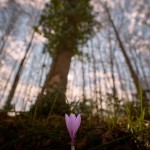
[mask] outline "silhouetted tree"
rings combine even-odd
[[[50,70],[48,74],[40,95],[38,96],[38,100],[37,102],[41,100],[44,92],[46,95],[53,94],[58,96],[59,101],[64,101],[65,99],[65,95],[67,82],[67,78],[70,67],[71,59],[73,56],[80,53],[78,49],[81,45],[85,44],[89,38],[91,38],[94,32],[93,27],[95,23],[92,7],[90,4],[90,0],[51,0],[46,6],[41,17],[41,19],[38,26],[42,28],[35,28],[47,38],[46,48],[52,57],[52,62]]]

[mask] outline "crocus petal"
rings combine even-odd
[[[71,113],[69,122],[70,126],[70,133],[71,139],[74,139],[75,135],[75,130],[74,132],[75,126],[76,117],[73,113],[72,115]]]
[[[74,126],[75,135],[79,127],[81,122],[81,118],[80,114],[79,114],[76,119],[75,124],[75,128]]]
[[[72,113],[69,117],[66,113],[65,116],[66,125],[68,129],[71,139],[74,140],[76,133],[79,127],[81,122],[81,118],[80,114],[79,114],[76,119],[76,116],[73,114]]]
[[[65,118],[66,124],[68,131],[70,131],[69,118],[67,114],[65,114]]]
[[[66,125],[68,129],[71,139],[75,138],[74,137],[74,133],[72,127],[72,122],[70,121],[70,117],[67,116],[69,115],[65,115]]]

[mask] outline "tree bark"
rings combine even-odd
[[[44,84],[42,89],[37,98],[35,105],[32,106],[30,111],[33,113],[36,112],[37,115],[38,113],[38,116],[48,117],[51,113],[60,114],[69,113],[69,108],[67,104],[66,103],[66,97],[65,95],[67,83],[67,78],[69,71],[70,67],[71,59],[73,55],[73,51],[71,50],[68,50],[64,51],[57,53],[57,55],[53,58],[51,66],[49,73],[48,73]]]
[[[73,51],[70,50],[66,51],[68,50],[60,52],[55,56],[55,57],[52,62],[50,71],[49,72],[47,76],[43,87],[42,92],[43,93],[48,91],[49,92],[54,92],[55,90],[60,91],[65,93],[66,91],[67,82],[67,78],[69,71],[70,67],[71,59],[73,55]]]

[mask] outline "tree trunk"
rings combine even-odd
[[[70,67],[71,59],[73,55],[73,51],[69,50],[66,50],[58,53],[57,54],[53,59],[49,73],[48,73],[43,87],[37,98],[35,105],[32,106],[30,111],[33,113],[34,113],[35,111],[38,116],[47,117],[52,113],[59,114],[69,113],[69,107],[66,103],[66,97],[65,95],[67,83],[67,78]]]
[[[141,82],[138,78],[138,76],[134,70],[134,69],[126,52],[126,50],[120,37],[119,32],[118,32],[116,27],[112,19],[108,9],[109,8],[105,7],[108,17],[109,20],[111,24],[115,34],[119,47],[122,52],[125,59],[127,65],[129,69],[129,71],[133,80],[133,82],[135,86],[137,93],[138,98],[143,99],[141,100],[144,102],[140,103],[143,105],[141,106],[145,108],[145,114],[148,115],[149,115],[148,110],[148,101],[146,97],[145,93],[141,84]],[[142,93],[142,98],[141,98],[141,94],[139,93]]]
[[[43,94],[45,92],[49,92],[60,91],[64,93],[66,92],[67,81],[67,77],[69,72],[70,67],[71,59],[73,55],[73,51],[69,50],[67,51],[63,51],[58,53],[55,57],[52,62],[51,68],[47,76],[41,93]]]
[[[130,64],[130,60],[127,54],[122,41],[117,30],[113,21],[110,15],[108,8],[106,8],[106,11],[108,15],[108,18],[111,24],[115,34],[119,47],[122,52],[125,59],[126,63],[128,67],[132,78],[138,94],[140,93],[139,82],[138,77],[135,72],[133,68],[131,62]]]
[[[18,83],[20,79],[20,75],[23,67],[24,62],[27,56],[27,54],[31,46],[34,36],[34,32],[33,31],[32,36],[30,42],[31,43],[29,43],[24,56],[21,62],[15,77],[10,91],[5,105],[4,109],[10,110],[11,108],[11,102],[14,96]]]

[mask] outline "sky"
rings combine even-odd
[[[83,51],[85,55],[88,54],[89,58],[87,56],[82,59],[76,57],[72,58],[71,68],[68,76],[67,97],[70,101],[82,99],[83,93],[83,85],[85,84],[84,90],[87,98],[92,99],[100,98],[100,92],[102,93],[102,97],[106,98],[107,93],[112,93],[113,82],[112,77],[112,71],[110,65],[110,58],[113,56],[115,84],[119,98],[131,99],[131,94],[135,92],[135,88],[123,56],[117,45],[111,30],[105,19],[105,15],[100,15],[96,18],[102,23],[103,29],[97,33],[95,37],[88,42],[84,47],[79,47]],[[0,40],[0,47],[4,44],[3,51],[0,54],[0,68],[1,66],[0,75],[0,86],[1,90],[0,93],[1,97],[0,102],[1,106],[5,104],[9,90],[11,89],[12,83],[21,61],[25,54],[25,51],[31,39],[32,27],[38,23],[39,17],[46,1],[38,0],[16,0],[16,4],[11,0],[9,4],[7,0],[0,0],[0,39],[9,27],[12,29],[8,35],[4,37],[7,41],[5,44]],[[144,5],[144,1],[128,0],[119,1],[115,0],[111,1],[107,0],[110,9],[112,9],[112,16],[118,28],[120,28],[120,33],[130,56],[132,48],[136,48],[137,52],[133,51],[134,55],[131,56],[132,63],[134,66],[134,59],[136,60],[137,68],[135,67],[139,77],[144,78],[144,82],[150,79],[150,71],[149,67],[150,63],[149,39],[150,35],[149,29],[146,25],[142,25],[150,5]],[[27,109],[34,102],[38,93],[44,82],[47,73],[50,68],[51,60],[49,54],[43,52],[43,45],[45,40],[42,36],[35,34],[31,47],[27,55],[16,91],[13,101],[16,105],[16,110]],[[104,12],[103,8],[99,5],[97,0],[93,0],[93,4],[96,12],[103,14]],[[144,67],[146,77],[142,75],[143,71],[141,67],[141,60]],[[146,19],[146,24],[150,24],[150,19]],[[112,38],[110,45],[109,43],[108,38]],[[121,74],[120,76],[118,73],[118,67]],[[110,46],[112,47],[112,52],[110,52]],[[94,65],[94,61],[96,61],[95,67]],[[11,20],[16,23],[11,23]],[[144,10],[140,9],[144,7]],[[82,71],[84,67],[84,72]],[[84,76],[85,82],[83,79]]]

